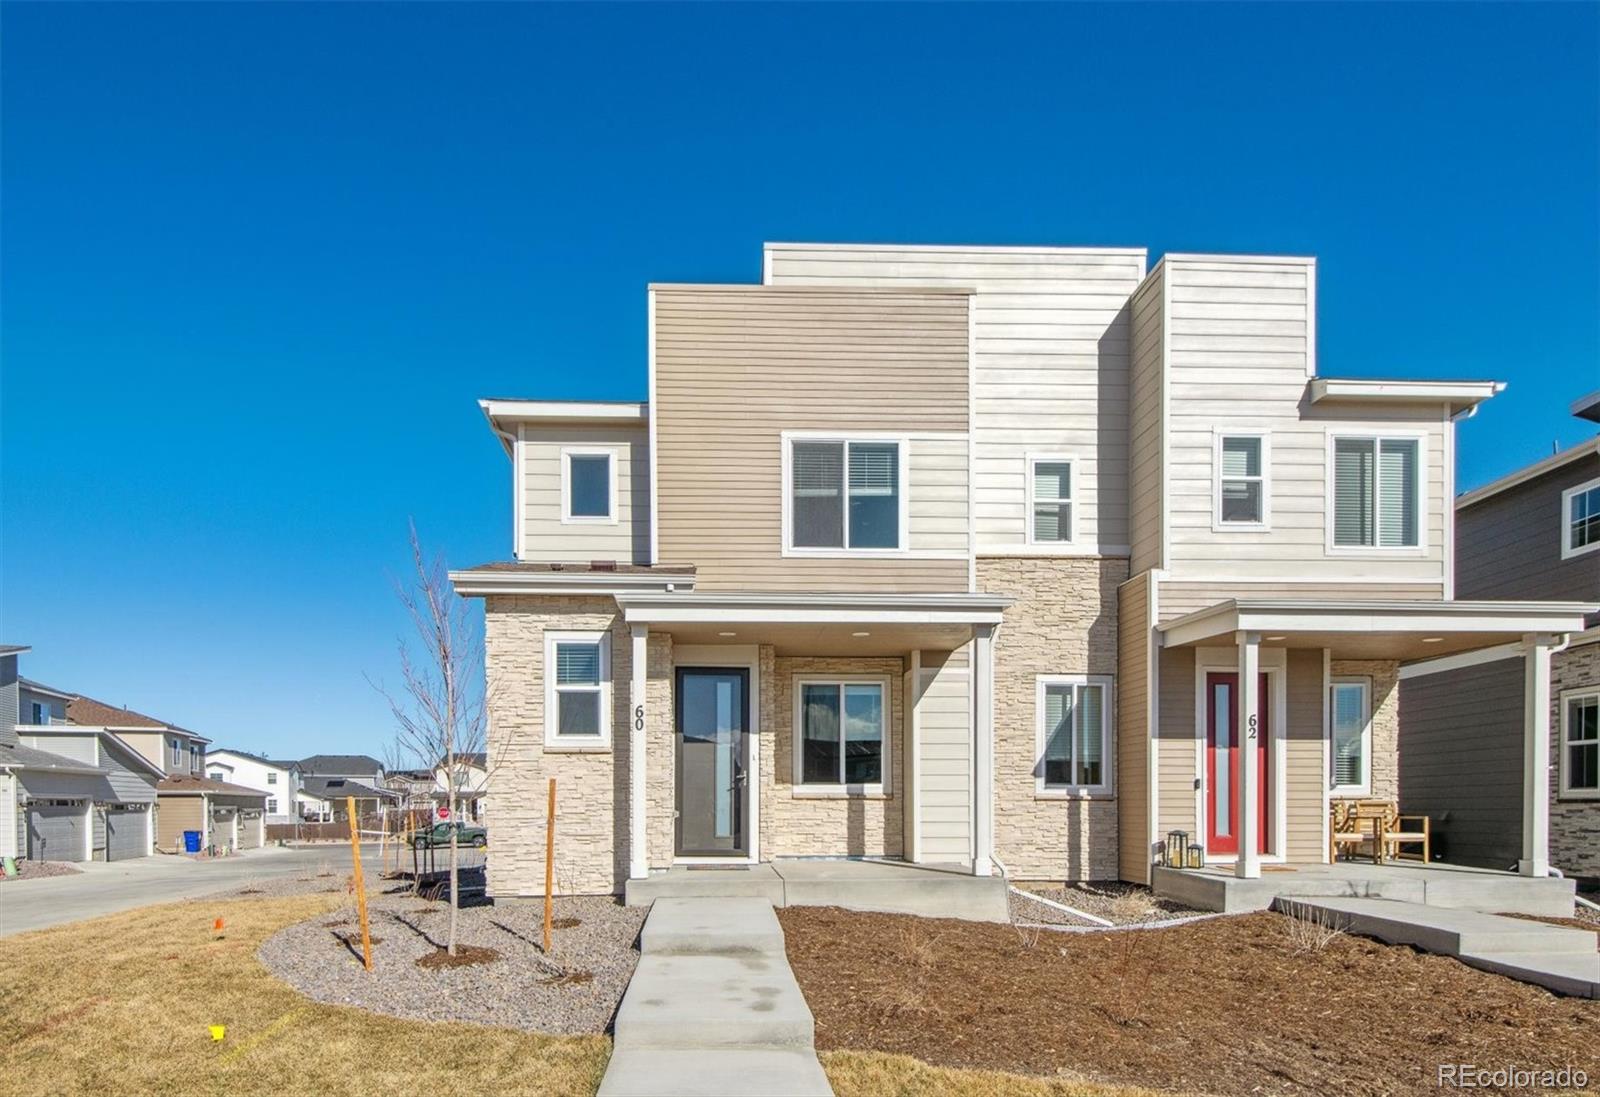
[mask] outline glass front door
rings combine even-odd
[[[1240,794],[1242,771],[1242,754],[1238,740],[1238,674],[1214,672],[1206,675],[1206,737],[1205,764],[1206,848],[1208,854],[1235,855],[1239,852]],[[1254,745],[1257,752],[1257,852],[1268,852],[1269,812],[1269,732],[1267,714],[1270,709],[1268,675],[1260,674],[1258,690],[1258,729]]]
[[[748,851],[746,828],[748,783],[746,779],[749,671],[741,669],[679,668],[676,677],[676,852],[681,856],[745,855]]]

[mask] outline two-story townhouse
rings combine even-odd
[[[301,773],[299,763],[292,760],[271,759],[241,750],[222,748],[207,750],[205,764],[207,777],[232,783],[262,793],[265,798],[264,819],[265,824],[292,824],[299,818],[296,806],[300,789]]]
[[[455,791],[461,817],[466,821],[476,823],[482,820],[482,800],[488,788],[490,766],[485,752],[464,752],[455,755]],[[434,767],[430,792],[434,801],[442,805],[448,802],[451,785],[449,769],[446,758],[441,758]]]
[[[297,799],[300,818],[322,821],[342,820],[347,817],[348,798],[354,797],[358,815],[383,814],[400,799],[399,794],[385,786],[385,768],[381,761],[366,755],[329,755],[319,754],[302,759],[297,763],[301,776]]]
[[[1404,764],[1399,791],[1405,809],[1435,818],[1443,859],[1462,864],[1501,868],[1516,862],[1524,775],[1524,744],[1519,733],[1527,700],[1524,669],[1512,646],[1415,664],[1402,671],[1400,737]],[[1563,599],[1593,603],[1600,600],[1600,438],[1593,438],[1498,478],[1456,499],[1456,587],[1462,597]],[[1552,652],[1548,690],[1552,726],[1548,785],[1551,862],[1567,874],[1592,880],[1600,877],[1600,618],[1590,616],[1589,627]],[[1572,404],[1573,414],[1600,422],[1599,392]]]
[[[1326,862],[1329,798],[1394,784],[1393,681],[1400,661],[1527,639],[1533,665],[1582,617],[1575,606],[1455,602],[1449,590],[1454,419],[1494,393],[1493,383],[1352,381],[1319,377],[1315,361],[1315,265],[1312,259],[1169,255],[1148,273],[1143,249],[901,247],[768,245],[760,285],[649,287],[649,401],[638,405],[487,399],[482,408],[513,463],[514,559],[452,573],[458,592],[485,598],[491,753],[503,758],[485,802],[497,838],[489,888],[504,897],[542,892],[544,782],[557,778],[563,890],[613,892],[680,865],[824,857],[882,858],[1025,878],[1149,880],[1168,832],[1184,830],[1208,862],[1253,877],[1264,860]],[[1542,871],[1537,832],[1529,840],[1529,871]]]

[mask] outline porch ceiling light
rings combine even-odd
[[[1263,639],[1269,642],[1276,642],[1286,640],[1286,635],[1277,635],[1275,636],[1268,636]]]
[[[1443,637],[1439,636],[1435,636],[1431,637],[1422,637],[1422,643],[1437,643],[1442,642]]]
[[[738,634],[734,631],[718,631],[718,637],[733,637]]]
[[[866,631],[856,631],[852,633],[852,637],[861,638],[870,636],[870,632]]]

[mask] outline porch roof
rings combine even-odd
[[[1248,600],[1230,599],[1158,625],[1164,647],[1188,647],[1246,632],[1260,633],[1263,642],[1285,646],[1327,648],[1340,658],[1415,660],[1487,648],[1518,641],[1528,634],[1562,634],[1583,632],[1585,616],[1600,608],[1592,604],[1560,602],[1386,600]]]
[[[678,643],[771,643],[783,653],[825,652],[841,655],[896,655],[916,648],[953,649],[969,641],[975,628],[998,626],[1012,598],[988,594],[944,593],[922,594],[766,593],[629,593],[616,595],[626,622],[671,632]]]

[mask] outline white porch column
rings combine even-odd
[[[992,875],[993,837],[993,749],[994,734],[993,643],[995,625],[981,625],[974,628],[973,682],[974,690],[974,749],[973,753],[974,795],[974,846],[973,875],[983,876]]]
[[[648,627],[637,625],[632,627],[631,672],[629,717],[630,748],[629,753],[629,879],[642,879],[648,876],[646,773],[646,711]]]
[[[1530,635],[1524,638],[1524,749],[1523,828],[1522,855],[1518,869],[1524,876],[1543,877],[1549,873],[1549,857],[1550,673],[1551,637]]]
[[[1238,722],[1235,739],[1241,757],[1239,785],[1237,792],[1240,814],[1238,841],[1239,851],[1235,866],[1235,875],[1240,878],[1258,878],[1261,873],[1259,850],[1259,803],[1261,795],[1258,753],[1259,725],[1259,633],[1241,632],[1238,636]]]

